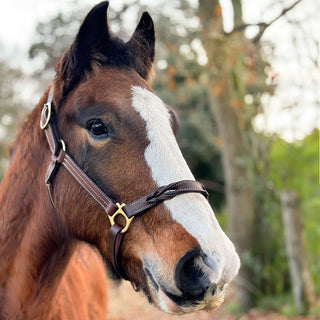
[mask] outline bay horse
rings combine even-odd
[[[62,56],[56,67],[56,77],[20,130],[11,150],[11,160],[0,188],[0,319],[105,319],[107,310],[107,294],[105,262],[119,277],[130,281],[136,290],[141,290],[153,305],[166,312],[180,314],[200,310],[212,310],[222,303],[226,287],[236,275],[240,265],[239,258],[232,243],[221,229],[207,200],[207,193],[194,178],[183,157],[176,141],[177,120],[174,112],[157,97],[150,86],[155,49],[155,35],[153,21],[147,12],[143,14],[130,40],[125,42],[111,35],[107,21],[108,2],[102,2],[94,7],[85,18],[74,41]]]

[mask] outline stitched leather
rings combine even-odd
[[[50,121],[44,131],[49,145],[50,150],[52,154],[56,154],[58,152],[59,148],[59,142],[58,137],[54,131],[54,126],[52,126],[52,119],[50,119]],[[53,115],[48,115],[48,109],[45,105],[41,113],[41,122],[43,125],[46,121],[47,117],[51,117]],[[48,100],[47,104],[53,102]],[[49,96],[50,98],[51,91],[50,89],[50,93]]]
[[[126,278],[122,269],[121,263],[120,248],[122,243],[123,237],[123,233],[121,233],[122,227],[116,224],[114,224],[110,229],[108,235],[108,240],[109,250],[111,261],[118,276],[123,278],[126,279]]]
[[[105,194],[78,166],[71,157],[68,153],[65,153],[62,164],[78,182],[99,204],[107,213],[111,211],[109,207],[111,206],[112,209],[114,209],[113,212],[117,209],[112,199]]]
[[[41,114],[41,124],[45,123],[48,116],[50,120],[44,131],[52,156],[46,173],[45,180],[48,190],[51,190],[49,185],[53,183],[54,177],[57,173],[60,166],[64,166],[67,170],[76,180],[95,200],[105,211],[107,215],[113,215],[118,208],[113,200],[100,189],[85,173],[76,163],[71,156],[66,151],[61,149],[60,137],[52,104],[52,114],[48,115],[46,104]],[[126,205],[122,209],[129,219],[145,212],[158,204],[171,199],[183,193],[199,193],[208,198],[208,193],[199,182],[191,180],[184,180],[160,187],[148,195],[142,197]],[[123,272],[121,264],[121,246],[123,239],[124,233],[120,233],[124,227],[116,223],[110,227],[108,235],[108,242],[111,261],[114,268],[120,277],[126,278]],[[53,93],[53,86],[50,90],[47,103],[52,103]],[[50,201],[53,202],[50,192],[49,193]]]
[[[208,193],[204,188],[201,183],[191,180],[186,180],[160,187],[150,194],[128,204],[123,208],[127,215],[129,219],[130,218],[146,211],[160,203],[171,199],[180,194],[185,193],[199,193],[203,195],[208,199]]]

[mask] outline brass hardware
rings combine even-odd
[[[61,139],[58,141],[60,141],[62,148],[63,151],[66,152],[66,146],[65,142]]]
[[[110,221],[112,227],[115,223],[115,219],[117,215],[122,215],[125,219],[126,223],[122,230],[121,229],[121,233],[125,233],[128,229],[134,217],[134,216],[130,218],[129,219],[125,213],[122,208],[127,204],[123,203],[121,205],[118,203],[116,203],[116,205],[118,208],[116,212],[111,216],[107,215]]]
[[[47,108],[47,112],[48,112],[46,120],[44,124],[42,124],[42,118],[41,116],[40,123],[40,127],[43,131],[46,128],[50,121],[51,115],[51,103],[49,102],[45,104],[44,103],[44,107],[43,112],[45,112],[45,108]]]

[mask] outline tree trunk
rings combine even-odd
[[[245,148],[243,144],[241,133],[238,126],[238,120],[237,112],[227,104],[226,100],[222,98],[218,99],[212,94],[210,94],[210,104],[214,114],[217,124],[219,135],[223,142],[222,153],[223,168],[225,180],[226,198],[228,221],[227,232],[231,239],[234,243],[241,258],[248,256],[252,250],[254,243],[254,205],[253,192],[246,162]],[[239,301],[243,307],[247,308],[252,306],[251,297],[249,289],[251,276],[250,268],[242,258],[242,265],[239,275],[235,282],[237,287]]]
[[[301,219],[300,200],[298,193],[294,191],[283,191],[281,199],[282,203],[282,207],[286,246],[287,254],[289,265],[294,301],[297,311],[300,314],[307,313],[308,309],[315,304],[316,298],[310,273],[308,268],[303,239],[302,231],[303,227]]]
[[[210,102],[210,106],[217,124],[219,137],[222,141],[222,156],[225,181],[228,222],[228,228],[227,232],[236,247],[242,261],[242,266],[236,283],[239,300],[242,306],[246,308],[250,307],[252,303],[249,287],[251,277],[250,266],[245,261],[251,252],[255,242],[254,233],[254,199],[252,183],[250,176],[250,154],[244,138],[245,134],[243,111],[245,91],[245,77],[243,63],[243,49],[247,41],[242,33],[237,33],[234,37],[225,35],[223,31],[221,9],[218,0],[200,0],[199,7],[199,15],[202,26],[202,41],[208,57],[207,74],[206,82]],[[236,14],[237,24],[241,18]],[[237,7],[241,6],[241,2],[237,0]]]

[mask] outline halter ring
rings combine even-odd
[[[44,116],[46,111],[47,111],[47,113],[46,120],[44,124],[42,122],[42,118],[41,116],[40,123],[40,128],[43,130],[47,127],[50,121],[51,115],[51,103],[49,102],[45,104],[44,103],[44,107],[42,113],[44,113]]]
[[[121,229],[121,233],[125,233],[128,229],[134,217],[128,218],[126,214],[125,213],[122,208],[127,204],[123,203],[121,205],[118,203],[116,203],[116,205],[118,208],[117,210],[112,216],[108,215],[110,222],[112,227],[115,223],[115,220],[116,216],[120,215],[123,216],[126,222],[126,223],[122,230]]]
[[[65,140],[60,139],[59,141],[61,145],[63,151],[66,152],[66,145],[64,141]]]

